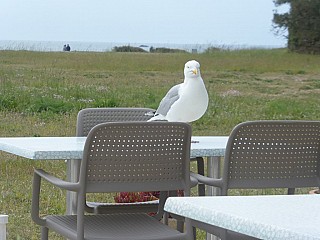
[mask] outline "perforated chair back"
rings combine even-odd
[[[190,125],[182,123],[166,122],[124,122],[120,123],[105,123],[97,125],[89,132],[84,149],[84,153],[80,173],[80,181],[85,182],[86,186],[86,192],[151,191],[164,191],[182,189],[186,190],[188,195],[190,181],[189,166],[190,147],[191,137],[191,129]]]
[[[115,122],[138,121],[146,121],[153,117],[151,113],[155,111],[154,109],[146,108],[87,108],[79,111],[77,119],[77,136],[87,136],[90,130],[95,126],[101,123],[108,122]]]
[[[292,188],[320,186],[320,121],[282,121],[254,121],[241,123],[234,128],[229,138],[227,145],[224,165],[222,195],[226,195],[228,189],[241,188]]]

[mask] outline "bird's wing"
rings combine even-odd
[[[179,90],[181,86],[181,84],[179,84],[174,86],[173,86],[167,93],[163,99],[162,99],[156,112],[156,113],[160,114],[164,116],[166,116],[169,110],[175,101],[176,102],[179,98]]]

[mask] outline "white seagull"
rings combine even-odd
[[[200,65],[196,60],[192,60],[185,63],[184,74],[184,82],[174,86],[170,89],[160,103],[159,106],[154,115],[149,121],[164,120],[172,122],[192,122],[197,120],[203,116],[207,109],[209,100],[207,91],[200,73]]]

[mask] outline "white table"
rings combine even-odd
[[[16,155],[30,159],[39,160],[62,160],[81,159],[86,138],[87,137],[8,137],[6,138],[0,138],[0,151],[4,151]],[[196,141],[196,143],[192,143],[191,148],[191,157],[219,157],[224,156],[227,141],[229,137],[223,136],[194,136],[191,141]]]
[[[312,195],[284,195],[262,196],[230,196],[186,197],[171,197],[167,199],[164,210],[191,219],[191,223],[197,221],[237,232],[258,238],[280,240],[288,239],[293,240],[320,240],[320,194]]]
[[[4,151],[16,155],[30,159],[37,160],[68,160],[68,179],[71,181],[77,181],[78,175],[79,161],[82,157],[83,150],[86,137],[10,137],[6,138],[0,138],[0,151]],[[220,165],[219,165],[221,157],[225,155],[225,150],[228,137],[222,136],[197,136],[192,137],[192,141],[196,141],[196,143],[192,143],[191,148],[191,158],[200,157],[208,157],[208,176],[218,176]],[[67,198],[67,212],[71,214],[75,204],[75,198],[68,193]],[[215,172],[211,171],[213,168]]]

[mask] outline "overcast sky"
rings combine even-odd
[[[0,0],[0,40],[22,40],[55,41],[129,42],[156,43],[211,44],[260,45],[282,46],[286,44],[286,39],[273,35],[272,28],[272,20],[275,7],[272,0],[146,0],[71,0],[67,1],[57,0]]]

